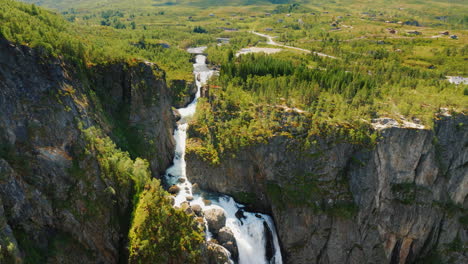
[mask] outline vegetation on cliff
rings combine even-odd
[[[88,145],[87,152],[96,153],[100,167],[102,179],[108,183],[117,183],[117,186],[109,186],[112,193],[122,198],[122,194],[116,193],[120,190],[126,190],[133,185],[133,201],[134,207],[133,218],[129,235],[129,248],[130,252],[129,263],[198,263],[201,250],[201,245],[204,240],[203,231],[199,230],[193,218],[180,209],[173,208],[169,194],[164,191],[157,179],[151,179],[148,161],[138,158],[132,160],[127,152],[123,152],[117,148],[110,138],[102,134],[100,130],[94,127],[82,130]]]
[[[117,29],[110,29],[105,26],[94,28],[72,24],[68,21],[55,13],[33,5],[25,4],[12,0],[0,1],[0,36],[14,43],[28,46],[39,49],[45,56],[61,57],[80,66],[91,66],[97,64],[104,64],[119,61],[133,62],[143,60],[156,61],[167,73],[169,80],[179,79],[192,80],[190,57],[186,52],[176,47],[165,48],[159,41],[155,41],[151,38],[146,38],[144,34],[136,36],[132,33],[123,38]],[[118,13],[111,12],[110,14],[103,14],[103,16],[114,16],[119,17]]]
[[[107,136],[103,135],[102,131],[101,131],[95,127],[91,127],[83,130],[85,138],[88,143],[87,152],[96,153],[100,167],[101,173],[101,177],[105,181],[114,182],[119,185],[113,187],[114,191],[126,189],[133,186],[135,198],[134,202],[138,202],[139,195],[142,191],[144,186],[151,178],[151,174],[149,170],[149,163],[145,160],[138,158],[134,161],[130,158],[129,154],[118,149],[113,141]]]
[[[125,234],[113,234],[104,241],[92,241],[95,237],[89,238],[84,242],[76,237],[88,236],[90,227],[98,227],[104,223],[108,225],[108,232],[124,232],[133,224],[129,237],[131,249],[130,259],[131,263],[148,263],[149,257],[153,261],[166,262],[168,257],[181,263],[197,263],[203,236],[193,220],[182,211],[173,208],[168,194],[159,185],[159,180],[152,178],[148,161],[120,150],[111,138],[109,128],[121,120],[104,109],[109,101],[96,95],[92,88],[106,90],[102,87],[92,87],[92,79],[98,75],[94,69],[123,65],[124,69],[145,58],[155,59],[164,55],[166,62],[190,73],[191,67],[188,54],[156,47],[149,47],[147,41],[141,52],[121,49],[120,44],[128,45],[127,40],[110,45],[85,29],[73,25],[54,13],[35,6],[8,0],[0,2],[0,38],[8,40],[19,49],[18,54],[28,53],[21,59],[34,61],[30,67],[35,70],[50,69],[51,58],[55,63],[59,58],[61,65],[53,70],[66,76],[50,77],[50,81],[67,82],[63,91],[62,83],[54,83],[53,88],[47,87],[45,94],[33,94],[34,100],[44,97],[42,102],[49,102],[63,120],[51,120],[51,126],[66,119],[74,120],[77,127],[71,121],[68,125],[70,138],[78,134],[80,138],[57,155],[63,160],[63,170],[57,174],[67,179],[62,197],[58,197],[52,188],[42,202],[57,212],[57,218],[66,216],[74,225],[87,230],[78,235],[64,227],[51,222],[47,224],[50,238],[39,241],[39,235],[21,225],[12,226],[13,232],[18,242],[18,248],[13,243],[7,244],[9,248],[0,248],[0,258],[16,254],[27,263],[43,263],[55,258],[67,259],[65,252],[74,246],[73,254],[87,254],[86,250],[96,250],[100,243],[110,243],[101,252],[106,261],[118,259],[119,253],[112,250],[125,248]],[[33,173],[29,171],[28,162],[36,162],[37,154],[26,154],[28,158],[17,156],[19,147],[5,142],[3,133],[0,137],[0,157],[12,161],[13,169],[22,176],[17,180],[32,179],[30,188],[50,188],[40,181],[41,172]],[[28,127],[27,136],[55,137],[51,132],[43,128],[38,120],[35,127]],[[158,74],[143,62],[137,74]],[[146,89],[149,84],[135,76],[140,90]],[[14,68],[2,67],[6,72],[4,77],[8,80]],[[28,138],[24,148],[36,143],[37,138]],[[37,76],[41,85],[48,86],[44,76]],[[12,90],[7,81],[5,85],[7,92],[17,95]],[[45,147],[43,151],[59,151],[52,147]],[[83,256],[85,262],[97,256]],[[27,87],[29,92],[34,93],[40,90]],[[78,115],[80,110],[86,111],[86,117]],[[31,106],[31,116],[38,116]],[[30,105],[30,101],[22,101],[25,106]],[[2,122],[8,122],[10,116],[6,116]],[[145,101],[154,99],[146,95]],[[154,209],[148,215],[147,208]],[[107,233],[103,230],[97,237]],[[4,244],[2,232],[0,242]],[[151,247],[145,247],[150,241]],[[38,196],[42,191],[35,191]],[[97,189],[102,192],[91,192]],[[165,76],[157,76],[160,80]]]
[[[193,219],[180,209],[174,209],[166,192],[160,186],[158,179],[148,182],[141,196],[139,204],[136,208],[131,230],[129,235],[130,241],[130,254],[129,263],[200,263],[201,246],[204,240],[204,236],[201,230],[198,230]]]
[[[377,60],[365,57],[358,59],[357,63],[350,63],[346,60],[323,59],[316,56],[295,54],[287,52],[272,55],[250,54],[234,57],[231,50],[227,48],[209,49],[218,60],[223,60],[219,77],[215,78],[206,88],[209,95],[200,101],[197,112],[190,131],[192,137],[189,150],[194,151],[214,163],[219,162],[219,155],[255,143],[263,142],[276,135],[288,135],[297,139],[306,138],[306,144],[310,144],[313,135],[330,135],[349,142],[368,145],[375,143],[377,138],[370,125],[372,119],[384,116],[400,120],[408,120],[422,124],[430,128],[441,107],[445,107],[454,113],[467,111],[466,87],[448,83],[442,73],[436,71],[417,69],[401,65],[396,58]]]

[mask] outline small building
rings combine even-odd
[[[450,38],[453,39],[458,39],[458,36],[456,35],[451,35]]]
[[[270,32],[274,30],[271,28],[265,28],[265,31],[269,31]]]
[[[287,17],[291,17],[291,14],[286,14]]]
[[[279,23],[283,23],[284,20],[282,19],[278,19],[277,22]]]
[[[445,31],[438,33],[442,35],[447,35],[448,36],[449,35],[449,31]]]
[[[212,13],[209,14],[210,17],[214,17],[215,15]]]
[[[397,33],[395,29],[391,28],[388,28],[387,31],[391,34],[396,34]]]
[[[269,16],[267,17],[271,16],[271,13],[265,13],[265,16]]]

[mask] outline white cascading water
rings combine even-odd
[[[174,137],[176,142],[176,147],[174,161],[174,165],[166,171],[166,182],[171,185],[176,184],[181,190],[175,198],[175,206],[180,206],[182,202],[187,202],[187,197],[191,197],[190,205],[198,205],[205,211],[214,208],[219,208],[224,211],[226,218],[226,226],[231,229],[235,237],[239,253],[239,264],[282,264],[282,258],[275,226],[270,216],[264,214],[247,212],[241,209],[245,207],[235,202],[233,198],[228,196],[204,192],[203,194],[193,194],[192,189],[192,184],[187,178],[186,173],[185,150],[188,124],[188,120],[194,115],[201,88],[215,72],[209,69],[206,64],[206,58],[203,54],[204,48],[198,48],[190,49],[189,52],[196,54],[196,62],[194,65],[194,73],[198,89],[195,99],[185,108],[178,109],[181,116],[178,126],[174,133]],[[267,235],[265,229],[264,222],[268,226],[273,238],[274,255],[269,261],[266,256]],[[235,215],[239,210],[243,211],[243,217],[239,220]],[[203,200],[210,200],[211,204],[207,206]],[[211,239],[211,235],[208,231],[207,240]]]

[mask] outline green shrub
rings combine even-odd
[[[128,188],[133,185],[136,198],[142,190],[144,185],[149,181],[150,177],[149,163],[145,160],[138,158],[134,161],[131,159],[129,154],[118,149],[113,141],[108,137],[104,135],[100,130],[95,127],[92,127],[82,130],[88,143],[87,151],[96,152],[101,171],[101,175],[104,180],[109,180],[117,184],[117,190],[123,190]]]

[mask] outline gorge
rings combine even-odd
[[[185,147],[187,134],[188,122],[195,112],[197,101],[201,93],[201,89],[215,72],[213,70],[209,70],[206,64],[206,57],[202,54],[205,48],[193,48],[188,50],[196,55],[194,67],[194,73],[198,89],[194,100],[184,108],[178,109],[181,118],[178,122],[177,128],[174,134],[176,144],[176,148],[174,160],[174,165],[166,171],[166,179],[169,185],[177,186],[180,190],[175,199],[175,205],[180,207],[182,203],[188,203],[191,207],[198,206],[206,213],[220,211],[224,218],[225,225],[208,221],[208,231],[207,238],[210,239],[215,233],[215,238],[223,244],[229,241],[223,241],[219,239],[219,233],[222,228],[224,232],[233,234],[235,239],[234,245],[227,246],[230,251],[231,259],[235,259],[236,263],[244,264],[259,263],[282,264],[282,259],[275,227],[271,218],[266,215],[245,211],[242,205],[238,204],[230,197],[218,194],[205,193],[201,194],[199,189],[197,193],[193,193],[193,186],[187,177],[186,172]]]
[[[101,1],[25,0],[28,4],[10,0],[0,0],[0,264],[343,264],[468,264],[468,91],[466,15],[467,5],[462,1],[369,1],[308,1],[116,0]]]
[[[146,136],[157,136],[158,155],[148,153],[154,173],[163,171],[169,164],[168,158],[174,157],[174,164],[166,173],[169,183],[178,185],[181,190],[174,203],[179,206],[188,199],[192,205],[199,205],[206,212],[219,206],[225,210],[226,222],[237,243],[239,263],[265,263],[266,223],[272,234],[274,251],[269,253],[272,263],[346,263],[361,263],[366,260],[382,263],[414,263],[435,251],[441,253],[439,257],[463,263],[467,256],[456,248],[466,242],[467,150],[466,116],[441,116],[433,131],[388,125],[380,128],[381,138],[375,148],[366,148],[329,138],[317,138],[313,146],[302,148],[299,141],[285,137],[277,137],[267,143],[241,149],[235,156],[224,159],[219,165],[211,165],[193,153],[184,154],[187,122],[195,110],[196,99],[187,107],[179,110],[181,118],[172,138],[174,118],[170,109],[170,100],[163,81],[145,74],[155,65],[139,64],[125,70],[119,65],[98,69],[95,81],[116,102],[130,102],[129,117],[133,125],[142,122]],[[2,142],[14,147],[3,155],[1,160],[2,184],[0,190],[3,205],[2,216],[3,243],[10,241],[18,250],[11,253],[22,259],[25,233],[34,234],[30,241],[45,241],[34,248],[37,253],[67,236],[64,248],[73,249],[74,254],[55,255],[61,262],[79,258],[88,263],[97,258],[106,263],[117,263],[124,242],[116,234],[122,234],[129,224],[107,225],[115,215],[124,215],[129,202],[125,196],[110,198],[105,191],[106,187],[95,175],[99,175],[99,167],[92,156],[82,159],[76,146],[85,146],[78,129],[68,126],[66,131],[61,127],[78,117],[87,124],[96,123],[88,117],[95,112],[81,100],[87,100],[81,83],[76,81],[58,61],[47,65],[39,65],[34,51],[2,41],[0,51],[2,75]],[[207,69],[204,56],[197,55],[195,69],[197,85],[200,89],[213,72]],[[191,181],[203,189],[238,197],[247,196],[247,210],[228,196],[193,191]],[[50,89],[68,90],[71,84],[77,91],[73,94],[64,94],[59,102],[54,96],[48,99]],[[37,108],[37,100],[49,100],[49,109]],[[78,246],[93,253],[88,260],[82,258]],[[27,160],[31,167],[25,171],[15,156]],[[74,197],[76,204],[59,205],[69,195]],[[17,100],[8,100],[12,95],[24,97],[23,104],[11,104]],[[157,104],[143,99],[157,92]],[[134,89],[141,79],[150,90]],[[119,207],[106,207],[109,198],[119,202]],[[30,68],[28,76],[18,75],[18,68]],[[104,105],[103,110],[112,115],[114,104]],[[88,200],[100,207],[100,211],[92,211]],[[264,214],[248,213],[253,210],[271,214],[273,219]],[[130,190],[117,189],[123,195]],[[375,120],[376,124],[389,120]]]

